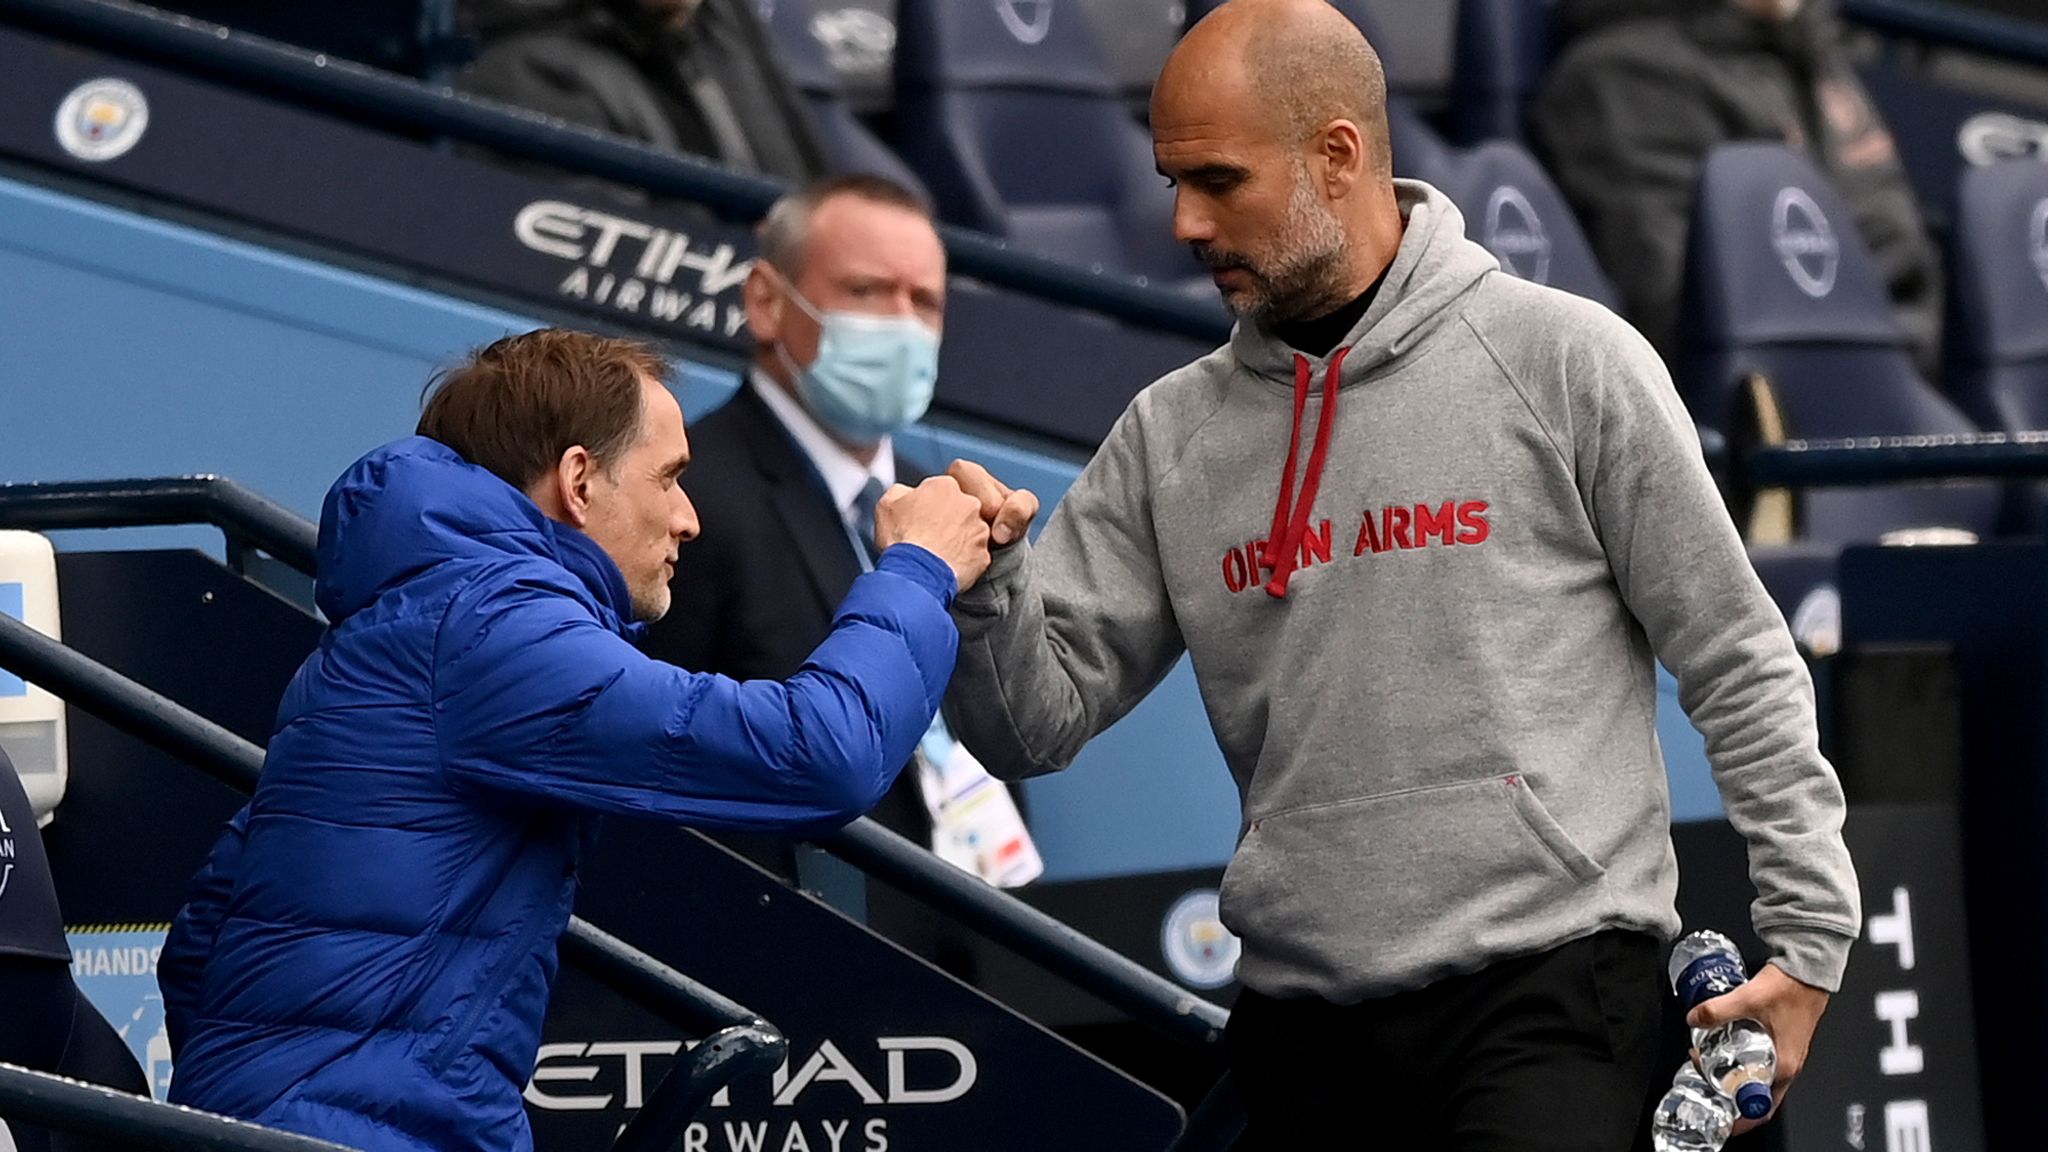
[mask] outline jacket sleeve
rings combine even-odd
[[[1024,539],[997,551],[987,575],[955,603],[963,639],[959,667],[946,699],[952,732],[1000,779],[1018,779],[1066,768],[1088,740],[1124,716],[1165,676],[1184,648],[1165,588],[1153,525],[1137,406],[1126,413],[1055,510],[1035,546]]]
[[[1675,347],[1692,206],[1708,151],[1728,138],[1710,110],[1707,94],[1682,62],[1656,59],[1656,54],[1595,43],[1564,58],[1548,77],[1531,110],[1531,125],[1548,164],[1583,226],[1603,268],[1614,278],[1627,316],[1667,355]]]
[[[174,918],[158,960],[158,981],[165,1008],[167,1033],[175,1060],[198,1006],[204,969],[235,888],[249,811],[247,804],[230,819],[190,887],[187,901]]]
[[[946,610],[955,589],[952,569],[924,549],[899,544],[849,590],[828,636],[798,673],[784,682],[739,680],[691,672],[647,657],[598,621],[550,570],[524,567],[482,578],[452,604],[437,639],[434,663],[434,721],[442,766],[452,779],[506,797],[669,819],[708,828],[800,830],[838,826],[868,810],[886,791],[932,720],[953,664],[958,636]]]
[[[1594,338],[1573,349],[1571,371],[1575,386],[1572,425],[1580,484],[1618,588],[1661,661],[1677,678],[1682,706],[1704,737],[1713,774],[1731,823],[1748,844],[1750,874],[1759,896],[1752,908],[1753,923],[1780,968],[1803,982],[1830,990],[1838,989],[1851,944],[1861,932],[1861,910],[1856,875],[1841,834],[1846,804],[1836,773],[1819,751],[1813,685],[1782,616],[1762,585],[1707,472],[1691,421],[1661,361],[1639,336],[1603,313]]]

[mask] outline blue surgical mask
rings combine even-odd
[[[821,325],[817,356],[809,366],[799,368],[779,342],[776,349],[794,376],[802,399],[821,423],[850,443],[873,444],[921,418],[933,400],[940,338],[932,328],[914,317],[837,311],[820,314],[786,280],[783,287],[793,302]]]

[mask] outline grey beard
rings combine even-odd
[[[1299,174],[1290,208],[1287,232],[1291,250],[1269,274],[1258,274],[1266,289],[1240,313],[1266,327],[1321,315],[1343,303],[1341,282],[1349,244],[1341,224],[1315,197],[1306,180],[1306,171]]]

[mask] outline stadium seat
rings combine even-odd
[[[1080,11],[1048,0],[994,0],[968,4],[952,0],[902,0],[898,7],[897,130],[900,151],[934,191],[943,218],[1007,238],[1022,248],[1088,265],[1184,284],[1200,278],[1201,268],[1172,237],[1173,192],[1155,170],[1148,135],[1129,115]]]
[[[1143,122],[1154,80],[1184,28],[1185,6],[1177,0],[1073,0],[1085,16],[1100,50],[1107,61],[1127,105]]]
[[[1467,222],[1467,235],[1486,246],[1509,273],[1586,297],[1614,309],[1619,301],[1614,288],[1598,265],[1586,237],[1553,181],[1523,145],[1499,139],[1462,152],[1438,146],[1435,171],[1413,168],[1407,173],[1435,184],[1458,205]],[[1402,169],[1397,149],[1397,170]]]
[[[1780,438],[1835,438],[1975,432],[1975,425],[1921,377],[1849,215],[1831,188],[1806,160],[1778,145],[1740,144],[1716,148],[1705,167],[1694,211],[1688,260],[1681,386],[1696,422],[1728,434],[1736,445]],[[1835,543],[1870,542],[1902,529],[1953,528],[1988,536],[1997,524],[2000,493],[1988,483],[1809,490],[1791,504],[1797,536]]]
[[[2027,160],[2008,160],[1995,165],[1968,169],[1960,182],[1951,266],[1951,312],[1947,340],[1951,359],[1949,389],[1966,411],[1988,430],[2048,430],[2048,164]]]
[[[890,178],[930,197],[921,180],[850,110],[843,96],[843,81],[827,60],[825,49],[813,34],[811,0],[766,0],[759,6],[777,51],[797,88],[803,93],[833,168],[841,172],[874,174]]]
[[[1524,109],[1548,64],[1550,0],[1459,0],[1450,108],[1450,131],[1458,141],[1470,144],[1493,139],[1521,140]]]
[[[2048,163],[2016,159],[1967,170],[1959,182],[1950,262],[1947,388],[1963,409],[1988,431],[2048,431]],[[2015,484],[2009,492],[2008,527],[2018,533],[2037,536],[2048,530],[2048,484]]]

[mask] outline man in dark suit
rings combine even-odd
[[[684,481],[702,516],[702,533],[677,566],[671,612],[650,631],[645,646],[649,654],[687,668],[742,678],[785,678],[794,673],[829,628],[832,611],[867,562],[875,499],[892,483],[917,484],[925,472],[895,453],[890,434],[922,417],[933,392],[945,300],[945,255],[927,210],[914,193],[880,177],[850,176],[825,181],[779,201],[760,227],[761,252],[745,288],[749,328],[757,346],[749,376],[729,403],[696,423],[694,463]],[[904,772],[872,817],[918,844],[934,844],[934,812],[943,812],[941,774],[962,767],[942,729],[927,740],[917,769]],[[926,956],[948,958],[928,914],[880,889],[868,890],[869,924]],[[962,864],[1003,885],[1021,883],[1038,873],[1036,852],[1019,822],[1010,856]],[[787,845],[726,841],[793,879],[796,860]],[[969,758],[964,771],[981,774]]]

